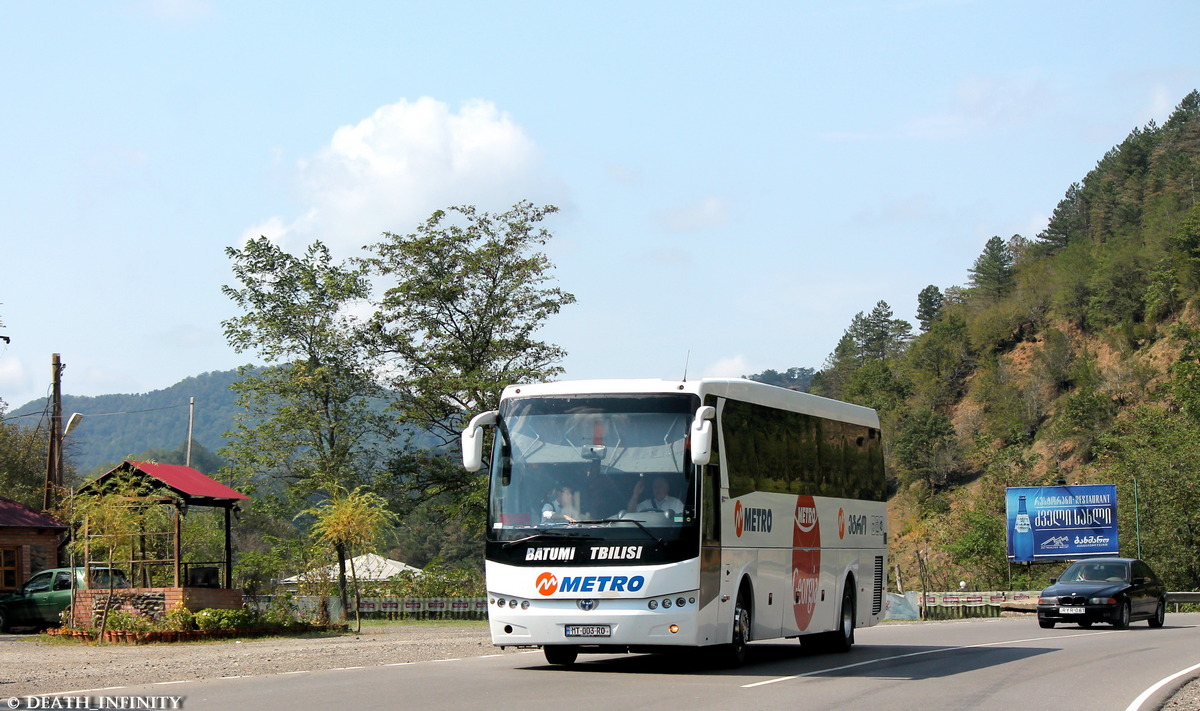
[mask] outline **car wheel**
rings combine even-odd
[[[1,608],[0,611],[0,633],[7,633],[10,629],[10,624],[9,613]]]
[[[542,647],[547,662],[554,665],[569,666],[575,663],[578,656],[579,651],[577,647],[569,645],[550,645]]]
[[[847,588],[843,596],[841,610],[839,629],[831,633],[828,638],[830,651],[840,653],[849,652],[854,643],[855,615],[855,608],[853,592],[847,583]]]
[[[1158,602],[1156,611],[1154,616],[1149,619],[1148,623],[1151,628],[1160,628],[1164,626],[1165,620],[1166,600],[1161,598]]]
[[[749,597],[743,587],[738,594],[735,605],[731,642],[725,647],[723,660],[726,667],[735,668],[742,666],[746,660],[747,644],[751,638],[752,618],[749,603]]]
[[[1038,622],[1040,627],[1046,629],[1054,629],[1056,622],[1053,620],[1039,618]]]
[[[1124,629],[1128,628],[1130,621],[1131,610],[1129,601],[1127,600],[1122,603],[1113,622],[1114,629]]]

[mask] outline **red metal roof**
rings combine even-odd
[[[67,527],[48,515],[39,512],[23,504],[4,497],[0,497],[0,527],[47,528],[65,529]]]
[[[248,500],[249,497],[187,466],[127,460],[113,471],[130,468],[157,480],[174,490],[189,497],[222,500]]]

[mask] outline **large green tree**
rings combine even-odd
[[[359,321],[353,314],[369,300],[369,281],[361,268],[335,263],[325,245],[315,242],[298,258],[264,238],[258,238],[239,249],[227,249],[238,284],[222,289],[244,313],[223,323],[228,341],[239,352],[254,351],[267,365],[243,370],[243,378],[233,385],[244,412],[235,425],[230,443],[221,453],[230,463],[226,470],[240,486],[260,486],[259,502],[275,500],[284,506],[274,514],[288,517],[313,494],[325,495],[369,482],[382,459],[381,452],[395,436],[393,420],[382,411],[383,393],[359,331]]]
[[[395,406],[401,420],[437,436],[451,447],[469,416],[497,407],[501,388],[512,383],[543,381],[560,375],[564,350],[537,337],[547,320],[576,298],[553,284],[553,264],[542,249],[553,236],[541,223],[558,208],[522,202],[495,216],[469,205],[437,211],[411,234],[385,233],[382,240],[367,247],[370,255],[362,262],[380,282],[391,284],[376,307],[371,330],[373,347],[390,363],[391,388],[400,395]],[[449,493],[460,511],[478,515],[484,508],[483,480],[458,469],[434,471],[427,494]]]
[[[45,430],[22,426],[17,420],[4,420],[5,408],[0,401],[0,495],[14,500],[37,509],[41,508],[43,501],[43,491],[46,473],[46,460],[48,448],[48,434]]]
[[[553,264],[541,250],[553,235],[540,223],[558,208],[521,202],[497,216],[466,205],[437,211],[414,232],[404,235],[385,232],[383,240],[367,247],[371,255],[363,261],[381,280],[394,280],[377,306],[373,323],[378,351],[391,358],[396,374],[391,383],[405,396],[399,406],[403,419],[443,436],[448,442],[457,437],[464,415],[493,408],[505,384],[549,379],[561,373],[562,348],[536,338],[548,318],[576,300],[573,295],[553,285]]]

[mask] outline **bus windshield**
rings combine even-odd
[[[695,491],[687,449],[687,432],[699,399],[689,394],[546,396],[510,399],[502,403],[494,443],[490,488],[488,529],[491,540],[512,540],[543,534],[550,536],[629,537],[650,535],[657,539],[676,538],[696,520]]]

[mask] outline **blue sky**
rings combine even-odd
[[[66,394],[143,393],[251,360],[226,346],[220,322],[236,313],[219,288],[233,280],[224,248],[263,233],[297,252],[316,238],[348,257],[384,231],[409,232],[435,209],[462,203],[500,213],[522,198],[563,208],[549,223],[558,284],[579,298],[541,332],[568,351],[566,377],[681,377],[690,352],[690,375],[744,375],[768,368],[819,367],[855,314],[883,300],[911,321],[920,288],[957,285],[990,236],[1036,235],[1065,191],[1134,128],[1165,119],[1186,93],[1200,87],[1200,3],[890,1],[886,2],[324,3],[161,0],[117,2],[4,3],[0,9],[0,308],[0,397],[13,408],[48,392],[51,353],[62,353]]]

